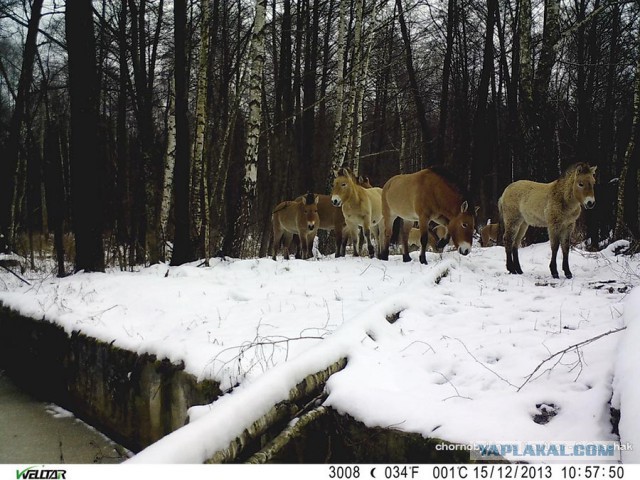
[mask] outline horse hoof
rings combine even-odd
[[[420,256],[420,263],[426,265],[427,265],[427,261],[425,256]]]
[[[552,277],[555,279],[559,279],[559,276],[557,272],[556,273],[552,273]]]
[[[410,262],[411,260],[411,258],[409,254],[403,254],[403,262]]]
[[[573,276],[571,272],[565,272],[565,275],[567,279],[571,279]]]

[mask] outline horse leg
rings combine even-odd
[[[353,256],[357,257],[360,256],[359,233],[359,229],[358,225],[349,225],[349,236],[351,239],[353,246]]]
[[[363,223],[363,233],[366,240],[366,241],[369,257],[372,258],[375,256],[375,252],[371,239],[371,228],[370,221],[366,219],[365,219]]]
[[[408,240],[409,236],[412,226],[412,222],[408,222],[400,219],[401,224],[400,227],[400,232],[402,244],[403,252],[403,262],[410,262],[411,258],[409,252],[409,247]]]
[[[277,255],[283,235],[283,232],[277,228],[274,227],[273,232],[274,239],[273,242],[273,253],[272,258],[275,262]]]
[[[506,267],[509,273],[514,274],[518,273],[515,268],[514,263],[513,253],[515,241],[515,234],[517,230],[516,226],[512,224],[505,221],[505,229],[503,241],[505,249],[506,257]],[[516,249],[516,259],[517,257],[517,247]]]
[[[427,264],[426,255],[426,248],[428,243],[429,235],[429,219],[425,217],[420,217],[419,221],[420,237],[420,242],[421,246],[419,258],[421,264]]]
[[[560,237],[559,233],[555,229],[549,228],[548,230],[552,254],[551,259],[549,266],[551,273],[553,278],[558,279],[559,277],[557,266],[557,255],[560,244]]]
[[[384,240],[383,244],[380,247],[380,252],[378,256],[379,260],[388,260],[391,236],[392,236],[393,226],[395,219],[391,215],[390,209],[388,203],[385,196],[383,194],[382,201],[382,210],[383,218],[382,222],[384,226],[383,232],[382,236]]]
[[[341,228],[341,239],[340,252],[341,252],[340,256],[346,256],[346,246],[348,242],[349,236],[349,230],[345,224]]]
[[[514,246],[512,252],[513,261],[513,265],[515,270],[515,273],[519,274],[523,273],[519,260],[518,250],[522,240],[528,228],[528,224],[523,221],[520,225],[516,234]]]
[[[292,234],[288,232],[284,231],[286,232],[283,232],[283,242],[282,240],[283,246],[283,257],[285,260],[289,260],[289,258],[291,251],[291,247],[294,240],[294,238]]]
[[[288,248],[288,254],[289,256],[293,250],[294,256],[297,260],[301,258],[300,249],[300,236],[297,234],[288,234],[289,241],[287,242]]]
[[[337,258],[344,255],[342,242],[343,242],[343,232],[344,226],[342,225],[335,225],[334,228],[335,239],[336,249],[335,257]]]
[[[569,261],[570,241],[571,235],[573,228],[571,228],[561,234],[561,246],[563,257],[562,267],[565,274],[566,278],[571,279],[573,275],[569,267]]]
[[[378,224],[377,227],[377,234],[376,238],[377,242],[378,257],[379,257],[382,251],[383,247],[385,227],[384,226],[384,219],[382,218]]]
[[[305,260],[308,258],[308,239],[306,233],[303,232],[298,234],[300,241],[300,243],[299,254],[296,254],[296,259],[300,259]]]

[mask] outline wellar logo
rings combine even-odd
[[[66,470],[58,469],[47,469],[43,466],[44,467],[31,466],[21,471],[16,469],[16,480],[29,479],[66,479]]]

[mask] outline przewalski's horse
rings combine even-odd
[[[507,186],[498,202],[499,211],[504,225],[504,240],[507,270],[513,274],[523,274],[519,261],[518,248],[529,226],[547,227],[551,246],[552,255],[549,267],[553,278],[559,278],[556,262],[558,247],[562,247],[563,258],[562,267],[566,278],[572,278],[568,260],[571,236],[582,207],[590,209],[595,206],[594,188],[596,167],[591,167],[585,163],[577,163],[567,168],[561,177],[550,183],[540,183],[527,180],[519,180]]]
[[[331,195],[317,194],[318,200],[317,204],[319,219],[318,230],[335,231],[336,252],[334,256],[339,257],[345,255],[343,247],[343,236],[349,235],[346,231],[346,226],[344,216],[341,209],[334,206],[331,200]],[[304,196],[297,198],[298,201],[302,200]]]
[[[341,168],[337,173],[331,194],[332,204],[336,207],[341,207],[349,233],[354,242],[354,256],[359,255],[357,240],[359,234],[358,227],[362,227],[367,244],[369,256],[374,257],[374,248],[371,242],[371,232],[376,233],[376,240],[379,250],[382,228],[380,224],[382,220],[381,201],[382,188],[376,187],[366,188],[362,186],[352,172],[345,168]],[[343,243],[346,243],[346,236],[343,236]]]
[[[497,243],[498,236],[499,232],[499,224],[495,223],[488,223],[483,226],[480,232],[480,236],[481,238],[480,242],[482,247],[489,247],[493,242],[493,244]]]
[[[474,217],[475,211],[471,208],[468,196],[462,187],[449,172],[442,168],[432,167],[410,174],[400,174],[389,179],[383,187],[382,205],[385,229],[384,248],[380,255],[380,259],[387,260],[393,223],[397,217],[405,223],[402,229],[403,259],[406,263],[411,260],[409,254],[408,235],[414,221],[419,221],[421,240],[420,263],[427,264],[425,252],[428,241],[430,220],[447,227],[448,234],[460,254],[466,255],[471,251],[475,221]],[[450,239],[446,239],[445,246]]]
[[[288,258],[290,245],[294,234],[299,236],[301,248],[301,258],[306,259],[312,257],[312,252],[313,242],[317,232],[317,228],[320,221],[318,213],[318,196],[310,193],[294,201],[286,201],[278,204],[275,208],[272,214],[273,240],[273,260],[276,260],[277,253],[281,242],[284,240],[286,254],[284,258]]]
[[[317,204],[318,208],[319,221],[318,230],[334,231],[336,247],[335,258],[345,256],[345,251],[348,235],[345,219],[341,208],[334,206],[331,200],[331,195],[317,194],[318,200]],[[372,188],[368,177],[360,176],[357,183],[365,188]],[[303,201],[304,195],[295,199],[299,201]]]
[[[447,228],[442,225],[438,225],[430,229],[431,235],[428,236],[428,242],[427,247],[430,251],[435,252],[441,251],[444,246],[440,241],[447,238]],[[412,227],[409,233],[408,240],[409,247],[414,246],[421,247],[421,234],[419,228]]]

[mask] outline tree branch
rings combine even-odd
[[[555,362],[554,367],[558,364],[561,359],[565,354],[574,349],[578,349],[579,347],[587,345],[599,339],[612,334],[617,333],[626,329],[626,327],[622,327],[617,329],[612,330],[572,345],[551,355],[538,364],[536,368],[529,374],[525,380],[517,389],[518,392],[528,383],[535,374],[544,364],[558,356],[561,357]]]

